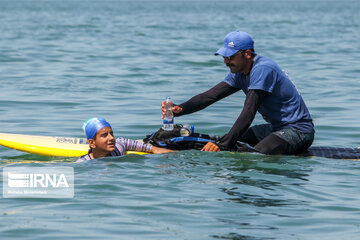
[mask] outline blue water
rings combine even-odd
[[[254,37],[256,53],[273,58],[290,76],[301,93],[312,115],[316,128],[315,145],[354,147],[360,146],[360,93],[360,66],[359,61],[360,43],[360,5],[357,1],[120,1],[0,0],[0,132],[54,136],[83,137],[82,124],[89,117],[102,116],[112,124],[116,136],[139,139],[161,127],[160,101],[170,95],[177,104],[221,81],[228,71],[221,58],[213,55],[228,32],[238,29],[248,32]],[[70,199],[13,199],[0,197],[0,239],[35,239],[248,239],[358,239],[360,235],[360,189],[359,184],[360,162],[356,161],[286,156],[266,156],[225,152],[213,153],[190,151],[159,155],[135,156],[98,160],[83,164],[74,164],[74,158],[54,158],[37,156],[0,147],[0,166],[53,167],[61,166],[74,167],[75,177],[75,197]],[[198,113],[176,119],[177,123],[190,123],[196,125],[196,131],[220,135],[226,133],[239,114],[244,101],[244,95],[239,92]],[[261,117],[257,116],[254,123],[263,123]]]

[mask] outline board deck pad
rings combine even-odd
[[[309,148],[306,153],[300,155],[307,156],[313,156],[329,158],[338,159],[353,159],[355,160],[360,159],[360,149],[358,148],[350,148],[330,147],[315,146]]]

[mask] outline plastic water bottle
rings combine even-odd
[[[166,99],[164,103],[164,107],[166,110],[165,114],[164,115],[163,124],[163,128],[165,131],[169,131],[173,130],[174,126],[174,116],[172,111],[173,103],[170,97],[166,97]]]

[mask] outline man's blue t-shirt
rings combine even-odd
[[[262,90],[270,93],[262,102],[258,110],[265,120],[271,124],[274,131],[284,128],[290,128],[292,127],[304,133],[310,133],[314,132],[314,128],[310,114],[301,96],[293,83],[274,61],[266,57],[256,55],[254,59],[253,65],[249,75],[244,75],[241,73],[229,73],[226,77],[224,81],[231,86],[243,90],[246,95],[249,90]]]

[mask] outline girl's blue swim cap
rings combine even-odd
[[[92,118],[87,120],[83,125],[82,127],[85,133],[88,140],[91,139],[93,139],[97,132],[101,129],[105,127],[111,127],[111,126],[104,118],[100,118],[96,117],[97,118]]]

